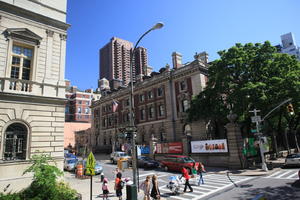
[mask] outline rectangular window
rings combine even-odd
[[[143,110],[140,110],[140,118],[141,120],[145,120],[145,109],[141,109]]]
[[[81,113],[82,112],[81,107],[78,107],[78,113]]]
[[[151,106],[149,109],[149,118],[153,118],[154,116],[154,108]]]
[[[159,97],[163,96],[163,88],[162,87],[158,88],[157,93],[157,94]]]
[[[165,110],[164,112],[164,106],[163,105],[159,105],[159,114],[160,118],[161,116],[165,116],[164,115]]]
[[[148,99],[152,99],[153,97],[153,93],[154,92],[150,91],[148,93]]]
[[[13,47],[12,54],[11,73],[11,78],[27,80],[30,80],[31,76],[33,55],[33,49],[31,48],[26,47],[14,44]]]
[[[180,90],[186,90],[186,85],[185,81],[181,81],[180,84]]]
[[[89,114],[89,108],[85,108],[85,114]]]
[[[140,96],[140,102],[144,102],[145,100],[145,96],[146,95],[142,94]]]

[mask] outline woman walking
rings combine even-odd
[[[104,177],[102,186],[103,196],[103,200],[107,199],[106,200],[108,199],[109,190],[108,189],[108,180],[109,179],[105,178]]]
[[[150,200],[150,182],[151,176],[147,176],[145,181],[141,184],[140,188],[144,191],[144,200]]]
[[[183,192],[185,193],[188,186],[189,188],[191,193],[192,191],[193,193],[193,188],[191,186],[189,182],[190,176],[189,177],[189,172],[184,166],[182,169],[182,175],[185,179],[186,180],[185,183],[184,191]]]
[[[160,192],[158,186],[158,182],[157,177],[158,176],[154,175],[152,177],[152,184],[151,197],[156,200],[159,200],[160,198]]]
[[[202,181],[202,184],[204,184],[203,174],[201,173],[206,172],[203,164],[200,162],[198,166],[198,171],[197,172],[199,176],[198,187]]]

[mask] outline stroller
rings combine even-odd
[[[172,192],[172,194],[176,195],[179,194],[180,186],[181,181],[179,180],[178,176],[173,176],[169,177],[169,182],[166,187]]]

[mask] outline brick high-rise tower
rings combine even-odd
[[[112,37],[110,42],[100,49],[100,79],[105,78],[110,81],[111,88],[116,88],[121,85],[127,86],[130,81],[130,54],[133,49],[133,43],[116,37]],[[136,77],[141,77],[146,74],[147,65],[147,49],[142,47],[138,47],[135,52],[135,60],[133,63],[133,76],[134,82]]]

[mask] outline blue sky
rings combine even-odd
[[[148,49],[148,64],[157,71],[168,63],[172,65],[171,56],[172,52],[177,51],[183,55],[183,63],[192,61],[195,52],[207,51],[210,61],[218,58],[217,51],[227,49],[236,43],[261,42],[268,40],[274,45],[280,44],[280,35],[290,32],[294,33],[298,47],[300,43],[300,1],[296,0],[84,0],[68,0],[67,21],[71,26],[68,31],[66,66],[66,79],[70,80],[73,85],[77,85],[80,89],[97,88],[97,81],[99,77],[99,49],[105,45],[114,36],[133,42],[137,40],[140,36],[157,22],[162,22],[166,25],[162,29],[153,31],[142,40],[140,45]]]

